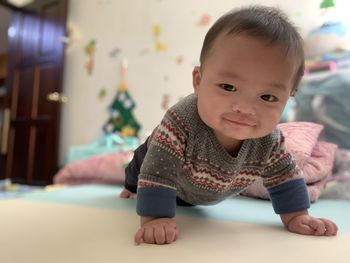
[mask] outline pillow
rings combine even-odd
[[[54,183],[57,184],[76,185],[83,184],[123,184],[125,177],[124,166],[133,158],[133,151],[126,152],[118,152],[95,156],[78,161],[68,165],[61,169],[54,177]]]
[[[319,198],[327,183],[331,177],[334,164],[336,150],[337,146],[334,144],[326,142],[318,142],[315,147],[309,159],[302,170],[303,174],[309,193],[310,198],[312,202],[316,201]]]
[[[310,122],[289,122],[285,123],[282,123],[277,126],[282,132],[285,137],[285,142],[286,148],[293,156],[298,164],[300,168],[303,168],[306,160],[310,157],[313,150],[318,140],[320,134],[323,128],[322,125]]]

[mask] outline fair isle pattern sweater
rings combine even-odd
[[[236,157],[232,157],[217,140],[212,130],[202,122],[198,114],[196,97],[192,93],[167,111],[162,121],[154,131],[149,141],[149,147],[141,168],[138,182],[137,209],[138,214],[142,216],[171,217],[175,216],[176,196],[193,205],[207,205],[217,203],[233,195],[237,195],[254,182],[260,176],[268,190],[276,213],[285,213],[306,210],[309,206],[309,199],[305,183],[299,170],[290,154],[285,151],[284,138],[278,128],[269,135],[261,138],[244,140]]]

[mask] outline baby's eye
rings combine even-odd
[[[222,83],[224,84],[219,84],[219,87],[226,91],[233,92],[237,91],[237,88],[235,86],[228,84],[226,84]]]
[[[270,102],[274,102],[278,101],[278,98],[276,96],[270,95],[262,95],[261,98],[262,99],[265,101]]]

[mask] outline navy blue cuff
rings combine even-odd
[[[173,189],[162,187],[144,187],[138,189],[137,194],[137,204],[136,208],[137,214],[141,216],[160,217],[170,217],[170,218],[175,216],[176,204],[176,191]]]
[[[278,214],[282,214],[289,213],[306,210],[310,207],[310,201],[307,188],[303,178],[293,180],[274,187],[268,189],[275,213]]]

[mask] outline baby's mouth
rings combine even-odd
[[[234,119],[223,118],[227,121],[235,124],[241,126],[247,127],[251,127],[255,126],[255,124],[249,121],[246,120]]]

